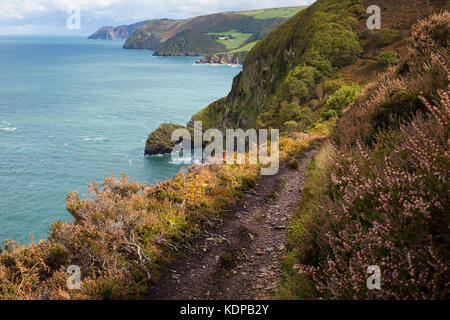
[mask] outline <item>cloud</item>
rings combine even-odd
[[[247,10],[251,9],[275,7],[304,5],[315,1],[309,0],[185,0],[0,0],[0,26],[9,26],[8,30],[14,26],[63,25],[68,16],[67,10],[71,7],[77,7],[81,9],[83,22],[89,21],[88,28],[96,28],[109,23],[115,24],[136,22],[141,20],[159,18],[186,18],[199,15],[224,11]],[[4,28],[0,33],[6,33]]]

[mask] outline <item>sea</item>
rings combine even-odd
[[[180,166],[172,163],[169,155],[148,157],[144,155],[145,142],[150,132],[165,122],[185,125],[195,113],[228,93],[231,88],[233,78],[243,69],[239,66],[217,65],[196,65],[197,57],[153,57],[151,51],[122,49],[124,41],[109,41],[87,40],[83,37],[29,36],[0,36],[0,241],[11,239],[21,244],[47,238],[51,223],[58,220],[71,222],[72,218],[65,208],[65,197],[69,192],[78,191],[82,196],[86,196],[89,182],[101,182],[107,176],[125,174],[138,181],[152,183],[170,178],[180,170]]]

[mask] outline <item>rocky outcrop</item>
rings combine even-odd
[[[242,65],[244,62],[245,58],[248,54],[248,51],[240,51],[242,52],[230,53],[224,53],[218,54],[208,55],[204,57],[198,61],[195,62],[198,64],[227,64],[238,65],[238,64]]]
[[[100,29],[90,36],[87,38],[90,40],[116,40],[116,38],[113,31],[115,27],[111,26],[107,26],[100,28]]]
[[[146,143],[145,154],[148,155],[154,155],[170,153],[173,149],[179,142],[171,140],[172,132],[178,129],[184,128],[183,126],[172,124],[165,123],[159,126],[156,130],[152,132],[148,138]]]

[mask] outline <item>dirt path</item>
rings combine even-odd
[[[156,285],[151,290],[151,295],[147,298],[160,300],[217,299],[229,300],[234,299],[242,300],[251,299],[267,299],[271,297],[273,289],[277,287],[279,278],[282,272],[281,265],[287,233],[286,228],[289,224],[296,206],[299,203],[304,182],[304,174],[306,166],[316,153],[316,150],[311,148],[297,158],[300,165],[298,171],[292,171],[286,167],[281,168],[277,175],[263,177],[257,187],[245,195],[234,208],[221,215],[222,223],[210,230],[208,235],[200,237],[194,242],[193,251],[189,251],[172,263]]]

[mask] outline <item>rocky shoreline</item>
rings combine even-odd
[[[243,52],[230,53],[226,53],[207,55],[202,58],[198,61],[195,62],[198,64],[222,64],[241,65],[243,64],[246,57],[248,53],[248,51],[241,51]]]

